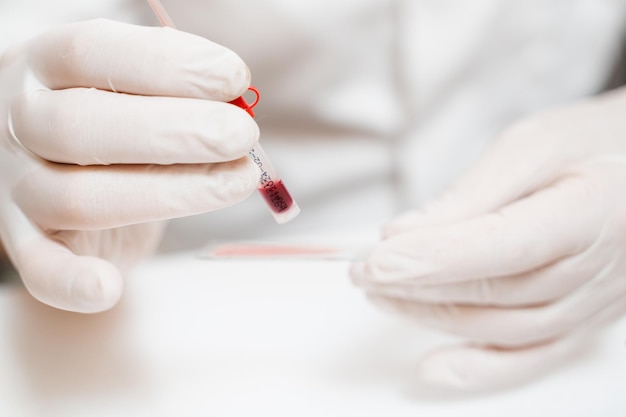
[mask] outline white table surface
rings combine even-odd
[[[78,315],[55,310],[33,300],[19,285],[0,285],[0,416],[259,416],[509,416],[626,416],[626,320],[611,327],[585,351],[567,364],[529,384],[492,394],[457,398],[434,398],[415,389],[411,376],[419,355],[447,338],[373,308],[347,279],[347,261],[204,261],[186,252],[155,257],[129,275],[124,300],[116,309],[100,315]]]

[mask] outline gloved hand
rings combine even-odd
[[[470,171],[438,199],[421,210],[401,215],[385,227],[383,239],[363,262],[353,265],[351,276],[375,303],[400,313],[426,325],[468,339],[468,345],[446,347],[426,355],[418,368],[423,381],[441,386],[482,389],[525,380],[574,347],[576,337],[622,315],[626,310],[626,149],[626,90],[622,89],[564,108],[545,112],[518,123],[504,133]]]
[[[227,102],[241,95],[249,87],[250,72],[236,53],[202,38],[167,28],[146,28],[101,19],[62,26],[5,52],[0,63],[0,238],[29,291],[40,300],[55,307],[80,312],[97,312],[113,307],[122,292],[122,272],[154,249],[166,219],[207,212],[237,203],[254,191],[257,181],[257,168],[244,157],[258,139],[258,126],[245,111]]]

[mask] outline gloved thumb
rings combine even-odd
[[[117,268],[110,263],[97,257],[76,255],[68,247],[48,236],[30,222],[13,203],[6,201],[1,202],[0,235],[7,253],[18,271],[25,286],[33,296],[44,303],[63,310],[85,313],[92,313],[104,311],[115,305],[121,296],[123,285],[121,274]]]

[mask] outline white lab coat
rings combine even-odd
[[[279,172],[303,210],[301,216],[289,225],[276,226],[257,195],[235,208],[172,223],[170,238],[178,245],[195,246],[210,238],[233,236],[250,237],[357,227],[383,223],[400,210],[425,203],[461,174],[505,125],[534,111],[598,92],[607,79],[619,49],[626,20],[626,0],[471,0],[309,0],[172,0],[163,2],[179,29],[207,37],[238,52],[251,68],[254,83],[263,95],[256,111],[264,145]],[[83,2],[64,0],[53,3],[31,0],[14,5],[0,4],[12,13],[3,14],[4,42],[60,22],[102,16],[146,24],[158,25],[144,1],[128,0]]]

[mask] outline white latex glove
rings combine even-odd
[[[593,329],[623,314],[626,308],[626,91],[622,89],[566,108],[546,112],[519,123],[507,130],[476,165],[439,199],[422,210],[402,215],[385,227],[383,239],[363,263],[355,264],[351,272],[353,281],[364,289],[375,303],[408,316],[423,324],[468,339],[469,345],[446,347],[425,356],[419,368],[423,380],[437,385],[481,389],[524,380],[549,366],[578,343],[573,334]]]
[[[122,291],[122,271],[152,251],[158,241],[164,220],[211,211],[237,203],[254,191],[257,181],[257,169],[244,156],[259,138],[258,126],[245,111],[227,102],[241,95],[249,85],[250,76],[247,67],[235,53],[202,38],[167,28],[148,28],[99,19],[59,27],[4,53],[0,64],[0,236],[9,255],[29,291],[40,300],[55,307],[80,312],[98,312],[114,306]]]

